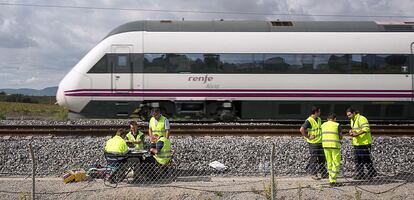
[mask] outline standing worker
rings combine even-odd
[[[149,126],[149,137],[152,137],[153,135],[157,135],[161,137],[165,137],[168,139],[169,139],[170,131],[170,127],[168,119],[162,115],[161,116],[160,109],[158,108],[153,108],[151,112],[152,118],[150,119]]]
[[[322,144],[324,151],[325,156],[327,163],[327,167],[329,176],[329,180],[330,186],[337,186],[336,179],[339,173],[341,156],[340,155],[340,141],[342,138],[341,129],[340,125],[336,121],[336,114],[330,112],[327,119],[328,121],[322,124],[321,128],[322,130]]]
[[[308,144],[310,156],[308,167],[308,169],[311,174],[311,178],[315,180],[319,180],[320,178],[324,178],[328,176],[325,165],[326,161],[325,162],[325,157],[322,145],[321,129],[320,108],[317,106],[312,106],[311,115],[307,118],[303,124],[300,129],[301,134],[305,137]],[[318,178],[318,172],[321,175]]]
[[[355,162],[356,174],[353,179],[360,180],[366,178],[371,178],[376,177],[377,173],[373,166],[373,163],[371,157],[371,149],[372,139],[371,135],[370,128],[367,118],[359,114],[354,108],[351,107],[346,110],[346,114],[350,121],[351,131],[350,129],[349,134],[352,138],[352,142],[354,149]],[[364,165],[367,168],[368,174],[365,175],[364,170]]]
[[[134,144],[135,149],[138,150],[142,150],[144,146],[144,134],[139,130],[138,129],[138,125],[136,121],[130,121],[129,123],[130,127],[130,131],[128,132],[126,136],[128,140],[126,142]]]

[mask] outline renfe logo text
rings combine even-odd
[[[206,74],[207,75],[196,76],[192,76],[188,77],[188,81],[193,82],[200,82],[205,83],[213,81],[214,78]]]

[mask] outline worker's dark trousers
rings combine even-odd
[[[142,173],[141,169],[142,167],[141,165],[142,161],[142,157],[129,157],[127,161],[127,166],[131,168],[132,168],[134,176],[133,177],[133,182],[137,181],[140,177]]]
[[[327,176],[326,163],[326,161],[323,148],[321,142],[320,144],[316,144],[308,143],[309,147],[310,158],[309,161],[308,166],[307,168],[309,173],[313,175],[317,175],[319,173],[323,175],[323,176]]]
[[[376,175],[376,171],[374,167],[373,168],[373,163],[371,157],[371,145],[362,145],[360,146],[354,146],[354,154],[355,162],[356,176],[361,178],[365,177],[364,169],[364,165],[367,169],[368,173],[367,172],[367,177],[374,176]]]
[[[117,160],[119,161],[113,160],[107,160],[107,165],[113,167],[113,171],[112,174],[109,179],[109,182],[114,183],[121,182],[126,176],[127,168],[126,163],[126,159],[122,160]]]
[[[142,169],[142,173],[145,177],[146,175],[147,180],[155,180],[159,179],[162,175],[160,170],[160,166],[158,164],[156,160],[152,155],[151,157],[147,157],[144,161],[143,159]]]

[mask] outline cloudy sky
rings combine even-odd
[[[276,20],[352,20],[359,21],[364,20],[387,21],[414,21],[414,0],[334,0],[281,0],[275,1],[267,0],[163,0],[90,0],[86,1],[76,0],[26,0],[4,1],[0,0],[0,88],[29,88],[40,89],[57,85],[67,72],[92,48],[107,34],[118,25],[135,20],[158,20],[163,19],[184,20]]]

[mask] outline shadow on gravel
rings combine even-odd
[[[175,182],[191,182],[202,181],[206,182],[207,181],[211,181],[211,178],[209,176],[211,173],[201,170],[185,170],[170,168],[172,169],[165,169],[156,174],[148,175],[143,174],[136,176],[133,178],[128,178],[126,181],[127,183],[137,185],[144,185],[163,184],[167,184]]]

